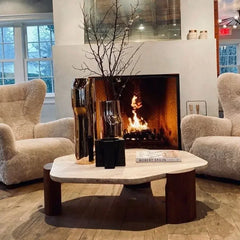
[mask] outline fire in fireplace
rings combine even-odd
[[[180,149],[180,117],[179,82],[179,74],[166,74],[164,75],[148,75],[126,76],[121,76],[122,81],[127,82],[120,98],[121,111],[123,130],[123,136],[125,140],[127,148],[145,148],[154,149],[152,148],[161,149]],[[100,78],[96,78],[95,82],[96,84],[96,102],[103,100],[106,100],[106,95],[104,91],[103,82]],[[97,118],[97,129],[99,129],[98,122],[99,122]],[[100,134],[97,132],[98,138]]]
[[[141,132],[148,129],[148,124],[143,118],[138,116],[137,112],[142,106],[142,105],[141,101],[139,101],[137,96],[135,95],[134,95],[131,101],[132,112],[133,116],[128,118],[129,123],[128,124],[126,133],[137,132]]]

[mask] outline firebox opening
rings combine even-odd
[[[123,135],[127,148],[171,149],[180,149],[180,129],[179,125],[180,123],[179,80],[179,74],[167,74],[165,75],[148,75],[126,76],[121,76],[121,81],[125,82],[127,81],[126,86],[122,92],[120,99],[122,121]],[[106,99],[103,86],[103,82],[100,78],[96,78],[96,102]],[[97,115],[97,132],[100,128]],[[99,132],[96,136],[99,137]]]

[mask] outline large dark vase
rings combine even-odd
[[[94,82],[91,78],[85,79],[87,78],[75,78],[72,89],[72,106],[74,114],[75,124],[75,155],[77,159],[81,159],[81,158],[89,156],[89,162],[94,160],[93,150],[94,136],[94,116],[95,112],[94,108],[95,104],[95,95]]]

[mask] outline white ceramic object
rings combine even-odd
[[[208,38],[208,34],[207,30],[203,30],[201,31],[200,32],[199,39],[207,39]]]
[[[189,30],[189,32],[187,36],[187,39],[190,40],[196,40],[198,38],[197,35],[197,30]]]

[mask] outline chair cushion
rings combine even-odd
[[[213,176],[228,178],[236,180],[240,180],[240,137],[226,136],[210,136],[206,137],[200,137],[195,140],[190,151],[191,153],[204,159],[208,162],[208,166],[204,169],[198,171],[198,173],[201,173]]]
[[[73,154],[74,152],[74,145],[69,139],[63,138],[38,138],[34,139],[28,139],[16,141],[16,145],[17,153],[11,160],[5,161],[0,162],[0,181],[8,185],[39,178],[43,178],[43,166],[47,163],[52,162],[56,158],[64,155]]]

